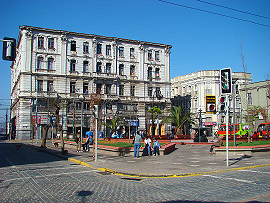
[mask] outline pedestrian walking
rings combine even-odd
[[[77,144],[77,152],[82,152],[81,149],[81,140],[80,131],[79,129],[77,136],[76,134],[77,139],[75,140]]]
[[[137,131],[136,135],[135,133],[134,142],[134,157],[140,158],[139,157],[139,155],[140,143],[142,139],[139,133],[141,132]]]
[[[160,147],[160,144],[158,140],[157,139],[156,137],[155,140],[154,145],[153,149],[154,147],[153,152],[153,153],[155,157],[157,153],[159,157],[160,153],[159,151]]]

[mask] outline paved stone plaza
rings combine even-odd
[[[269,188],[270,174],[269,158],[264,156],[242,157],[230,157],[230,166],[226,168],[226,162],[224,158],[208,154],[209,146],[199,146],[177,145],[178,149],[169,155],[157,157],[142,157],[136,160],[133,156],[123,157],[114,157],[98,155],[98,163],[91,161],[92,152],[76,153],[72,147],[68,148],[69,152],[69,158],[79,161],[83,164],[89,164],[89,167],[69,161],[54,155],[61,155],[48,142],[48,147],[54,150],[46,153],[37,148],[24,145],[17,149],[15,143],[0,142],[0,193],[0,202],[7,202],[127,202],[242,202],[255,201],[270,202]],[[114,176],[112,173],[104,172],[104,167],[120,174]],[[177,175],[170,178],[161,178],[162,175]],[[124,175],[129,174],[134,176]]]

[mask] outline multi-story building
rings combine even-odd
[[[65,134],[72,134],[76,128],[80,128],[82,123],[84,132],[91,129],[91,114],[88,104],[94,94],[100,94],[103,122],[110,120],[116,115],[127,122],[129,126],[126,131],[133,131],[137,129],[146,130],[150,122],[147,118],[149,107],[156,105],[162,109],[170,106],[170,53],[171,45],[148,42],[112,37],[35,27],[27,26],[21,26],[17,44],[17,54],[16,59],[11,66],[11,114],[13,130],[16,134],[17,139],[30,139],[33,124],[30,120],[37,114],[39,122],[35,121],[40,129],[50,113],[46,106],[50,98],[60,97],[63,102],[60,111],[60,120]],[[160,134],[164,133],[164,126],[159,126]],[[106,131],[102,124],[102,132]]]
[[[252,107],[261,107],[266,110],[263,116],[262,114],[258,115],[258,120],[255,119],[253,123],[252,130],[256,130],[257,126],[261,123],[270,122],[270,111],[269,107],[270,103],[270,81],[266,79],[266,81],[257,82],[249,84],[245,85],[247,86],[242,86],[240,90],[240,94],[242,99],[242,104],[243,114],[246,115],[247,113],[247,108],[252,109]],[[243,120],[245,119],[244,117]]]
[[[218,109],[218,100],[221,95],[220,90],[220,70],[207,70],[203,71],[200,71],[181,76],[176,77],[171,80],[172,84],[171,95],[176,99],[180,97],[188,98],[185,96],[190,95],[188,100],[185,99],[185,107],[190,108],[190,112],[197,114],[197,119],[199,115],[199,110],[202,110],[203,123],[205,127],[209,127],[211,135],[217,129],[219,124],[223,124],[225,121],[225,115],[219,114]],[[232,72],[232,78],[235,84],[240,88],[246,83],[251,83],[251,73]],[[237,122],[239,122],[241,114],[241,100],[239,95],[236,95],[236,102],[235,102]],[[214,107],[211,111],[207,110],[207,98],[215,98]],[[198,126],[198,122],[196,125]],[[231,106],[232,108],[232,101]]]

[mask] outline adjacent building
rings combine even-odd
[[[195,113],[197,118],[199,117],[199,112],[201,109],[202,113],[203,123],[205,127],[209,127],[210,131],[210,135],[218,129],[218,125],[225,123],[225,115],[219,113],[219,99],[221,95],[220,90],[220,70],[204,70],[177,77],[171,79],[172,85],[171,94],[174,100],[184,100],[183,107],[190,109],[190,113]],[[245,84],[251,83],[251,73],[233,72],[232,74],[232,78],[236,88],[240,89]],[[237,118],[236,122],[240,122],[241,117],[241,113],[242,103],[241,98],[237,91],[235,91],[235,100],[236,118]],[[233,102],[230,102],[231,110],[232,108]],[[230,117],[232,117],[231,113]],[[230,119],[232,122],[232,118]]]
[[[63,101],[60,111],[60,118],[65,136],[72,134],[83,126],[83,131],[92,130],[90,102],[92,96],[99,94],[101,101],[101,116],[104,123],[117,115],[129,125],[120,127],[118,131],[129,133],[138,129],[143,130],[148,130],[148,126],[152,123],[149,114],[148,109],[155,105],[164,110],[170,106],[170,53],[171,45],[134,40],[59,30],[28,26],[20,26],[20,31],[17,43],[17,56],[11,67],[11,108],[12,130],[17,139],[31,139],[34,124],[38,126],[39,135],[43,125],[47,123],[51,113],[47,105],[51,98],[59,98]],[[157,119],[155,130],[159,129],[159,134],[165,134],[166,126],[161,125],[157,127],[160,123]],[[110,133],[103,124],[100,130],[106,134]]]
[[[240,90],[240,94],[242,99],[242,108],[245,115],[246,113],[248,108],[251,108],[255,106],[257,107],[261,107],[266,110],[264,115],[262,114],[258,115],[258,120],[255,120],[253,124],[253,130],[256,130],[257,126],[262,123],[265,123],[270,122],[270,108],[269,110],[270,102],[270,80],[265,80],[267,81],[262,81],[249,84],[245,85],[247,86],[242,86]]]

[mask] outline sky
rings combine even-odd
[[[202,70],[218,70],[224,68],[231,67],[233,72],[243,72],[240,54],[240,43],[245,57],[245,64],[253,82],[264,81],[270,73],[270,0],[161,0],[79,0],[75,1],[67,0],[48,0],[44,1],[28,0],[0,0],[0,11],[1,15],[0,26],[0,40],[5,37],[18,38],[19,26],[25,25],[92,34],[167,44],[172,44],[170,77],[172,78]],[[10,103],[10,68],[11,62],[0,59],[0,127],[5,121],[5,115]],[[0,54],[2,57],[2,42],[0,42]],[[233,8],[234,10],[224,8],[225,7]],[[235,11],[236,9],[244,12],[239,12]],[[242,13],[247,12],[254,15]],[[220,5],[215,6],[210,4]]]

